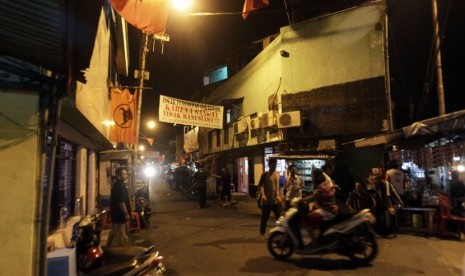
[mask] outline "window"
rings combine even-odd
[[[228,145],[229,143],[229,126],[225,126],[223,129],[224,136],[223,137],[223,143],[224,145]]]
[[[216,145],[218,149],[219,148],[221,147],[221,130],[217,129],[216,132],[216,143],[217,141]]]
[[[50,219],[49,224],[50,230],[57,229],[60,223],[60,210],[65,207],[67,211],[64,219],[68,218],[74,214],[74,200],[76,192],[75,174],[76,164],[76,148],[73,144],[63,140],[60,140],[58,144],[53,183],[50,208]]]
[[[228,77],[228,67],[225,65],[212,71],[204,75],[203,80],[204,87],[210,84],[224,80],[226,80]]]
[[[231,115],[232,117],[231,112],[232,112],[231,108],[227,108],[225,113],[226,115],[225,121],[227,125],[228,124],[231,123]]]

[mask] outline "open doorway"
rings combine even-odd
[[[249,177],[249,166],[248,157],[241,157],[236,159],[237,177],[238,181],[237,186],[237,192],[246,193],[248,193]]]

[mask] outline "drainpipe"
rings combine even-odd
[[[59,124],[62,105],[63,92],[61,88],[55,86],[48,112],[49,112],[43,138],[45,139],[44,146],[43,159],[45,159],[45,169],[48,168],[47,173],[48,178],[46,183],[43,181],[43,191],[42,202],[40,208],[40,217],[38,223],[40,223],[39,236],[39,268],[38,275],[43,276],[47,275],[47,249],[48,227],[49,218],[50,214],[49,209],[51,200],[52,188],[54,180],[55,162],[58,137],[58,122]],[[47,148],[47,140],[49,132],[52,138],[49,146]],[[50,151],[48,161],[46,158],[48,148]],[[40,181],[40,184],[43,180],[43,175]]]

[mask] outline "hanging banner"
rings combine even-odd
[[[187,132],[185,128],[184,135],[184,143],[183,147],[185,152],[188,153],[195,152],[193,151],[198,151],[200,147],[199,144],[198,140],[199,134],[199,127],[196,127],[192,129],[188,131]],[[189,127],[184,127],[187,128]]]
[[[169,6],[171,1],[165,0],[146,0],[142,1],[138,0],[110,0],[112,7],[128,22],[137,28],[149,34],[163,34],[166,28]]]
[[[137,115],[136,113],[137,91],[133,96],[128,89],[121,90],[115,89],[111,89],[111,107],[112,117],[115,124],[111,127],[109,140],[115,142],[119,142],[126,143],[135,144],[136,133]]]
[[[192,102],[160,95],[159,108],[159,121],[178,124],[211,128],[222,129],[223,127],[223,106],[211,105],[202,103]]]
[[[246,18],[252,11],[263,8],[269,5],[269,0],[245,0],[243,8],[242,16],[245,21]]]

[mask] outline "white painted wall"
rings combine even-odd
[[[383,28],[375,29],[376,24],[384,25],[384,7],[380,5],[369,5],[320,19],[312,20],[291,26],[281,28],[282,49],[289,53],[289,57],[281,59],[282,63],[283,80],[282,91],[289,93],[294,93],[332,85],[382,76],[385,74]]]
[[[39,178],[40,162],[38,154],[38,117],[39,93],[34,91],[24,92],[0,90],[0,108],[2,116],[0,116],[0,171],[1,177],[0,192],[1,196],[0,205],[2,223],[0,225],[0,243],[3,247],[0,251],[0,271],[8,272],[8,275],[32,275],[33,269],[32,265],[35,252],[34,244],[38,242],[38,225],[34,224],[41,182]],[[14,123],[7,119],[12,119]]]
[[[80,198],[82,200],[80,203],[80,211],[75,210],[75,215],[85,215],[85,210],[87,199],[87,192],[86,188],[87,184],[87,178],[88,180],[87,173],[88,162],[87,155],[87,148],[79,148],[76,155],[76,198]]]
[[[219,87],[206,99],[206,103],[218,103],[223,99],[244,98],[243,105],[243,114],[247,115],[257,112],[268,112],[268,97],[277,92],[278,100],[283,93],[296,93],[322,87],[381,76],[385,74],[385,68],[383,31],[375,29],[376,23],[384,24],[384,6],[380,3],[357,8],[326,17],[307,21],[281,28],[279,36],[242,70],[232,77]],[[280,53],[281,49],[289,52],[289,57],[283,57]]]

